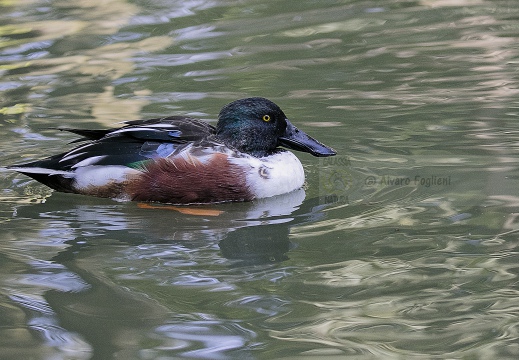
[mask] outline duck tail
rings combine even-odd
[[[27,163],[8,166],[7,169],[16,171],[25,175],[55,190],[63,192],[72,192],[72,188],[74,180],[72,172],[54,169],[52,167],[52,163],[58,160],[58,156],[52,158]]]

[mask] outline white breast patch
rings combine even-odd
[[[305,180],[304,170],[298,158],[292,153],[288,151],[284,151],[264,158],[257,158],[249,156],[238,158],[230,158],[230,161],[248,169],[246,176],[246,180],[250,190],[256,198],[265,198],[287,193],[293,191],[302,187]]]

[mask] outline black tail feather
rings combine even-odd
[[[83,138],[75,140],[74,140],[70,143],[74,143],[89,140],[98,140],[102,138],[107,134],[112,131],[114,130],[112,129],[96,130],[85,129],[65,128],[61,127],[59,128],[55,128],[60,131],[64,131],[76,134],[82,136]]]
[[[65,177],[61,175],[53,175],[37,173],[25,172],[21,169],[17,169],[15,170],[53,189],[57,191],[71,193],[75,192],[73,189],[73,185],[74,179]]]

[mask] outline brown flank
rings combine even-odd
[[[127,193],[133,201],[150,201],[177,204],[222,202],[227,201],[248,201],[254,199],[246,183],[246,178],[244,170],[238,166],[229,162],[225,154],[218,153],[213,155],[209,163],[203,164],[194,157],[187,161],[183,158],[177,158],[171,159],[163,158],[146,165],[145,172],[130,181],[126,189]]]

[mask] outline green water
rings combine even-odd
[[[56,132],[52,127],[109,127],[120,121],[169,115],[192,115],[214,123],[221,105],[244,96],[265,96],[278,103],[295,125],[338,151],[338,157],[320,159],[298,152],[308,177],[304,191],[250,203],[204,207],[198,215],[170,207],[155,207],[53,192],[32,180],[4,169],[0,173],[0,359],[516,359],[519,355],[519,258],[518,254],[519,172],[519,2],[474,0],[370,1],[130,1],[0,1],[0,166],[37,159],[68,149],[74,135]]]

